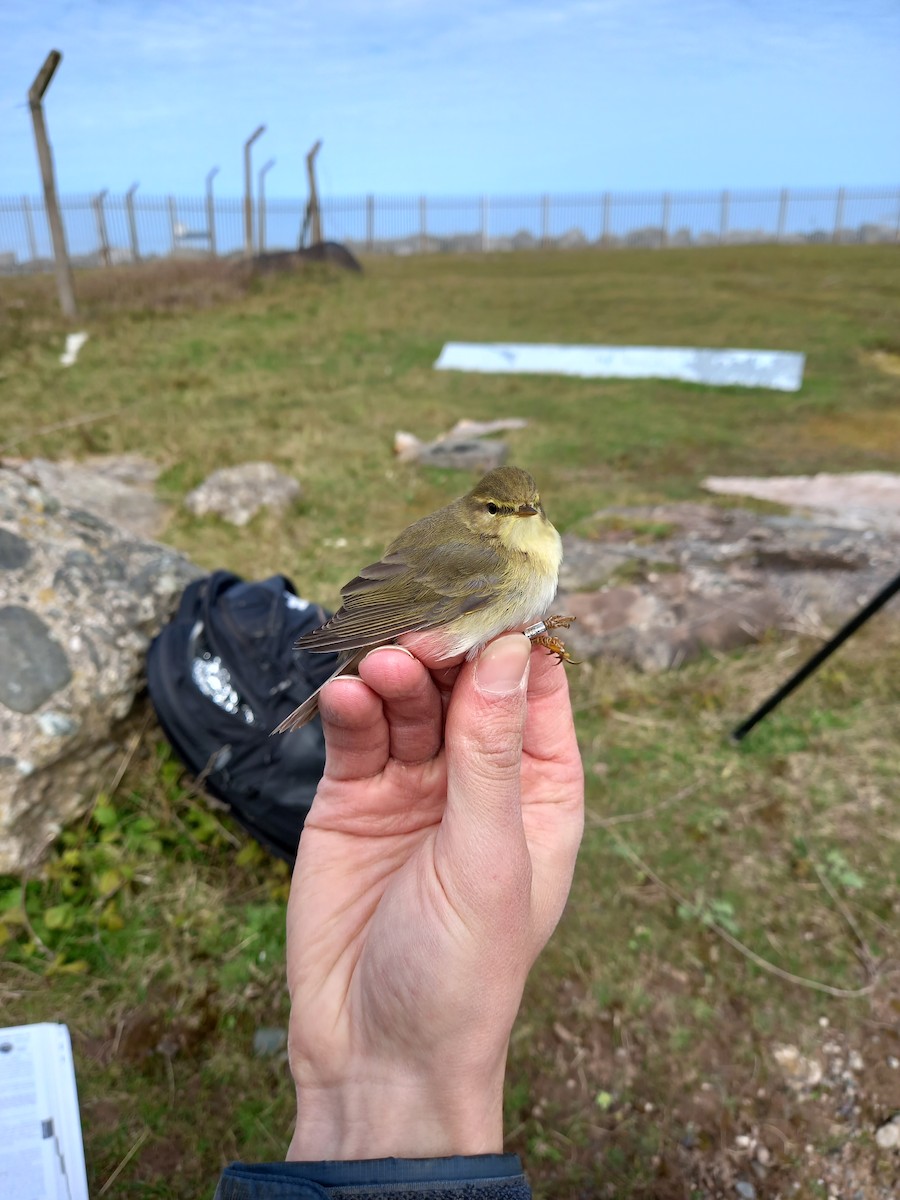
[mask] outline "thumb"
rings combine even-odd
[[[522,634],[509,634],[491,642],[475,662],[464,666],[454,687],[446,719],[447,804],[441,831],[450,865],[459,870],[498,880],[502,864],[519,873],[527,857],[520,802],[520,778],[531,645]]]

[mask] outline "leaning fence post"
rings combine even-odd
[[[57,201],[52,153],[47,135],[42,106],[43,97],[62,58],[60,51],[52,50],[34,80],[28,94],[28,101],[31,114],[38,158],[41,172],[46,212],[51,234],[55,262],[57,285],[61,308],[66,318],[74,320],[77,314],[71,268],[68,257],[64,229]]]
[[[103,265],[108,268],[111,264],[111,260],[105,218],[104,201],[109,189],[103,189],[92,198],[92,205],[94,209],[97,229],[99,257]]]
[[[253,257],[253,225],[252,202],[251,153],[252,144],[265,132],[266,126],[261,124],[244,143],[244,239],[244,251],[246,257]]]
[[[778,219],[776,238],[777,241],[782,241],[785,235],[789,200],[789,193],[788,188],[782,188],[780,193]]]
[[[427,249],[428,230],[427,225],[427,199],[424,195],[419,197],[419,252],[424,253]]]
[[[216,242],[215,213],[213,191],[213,180],[220,168],[216,166],[207,173],[206,181],[207,230],[210,255],[215,258],[217,253]]]
[[[37,262],[38,254],[32,208],[29,197],[22,195],[22,208],[29,248],[30,260],[34,265]]]
[[[266,212],[265,189],[265,177],[268,172],[275,164],[276,160],[272,158],[265,163],[258,173],[258,254],[266,253]]]
[[[837,192],[833,236],[833,242],[838,243],[841,239],[841,232],[843,225],[845,201],[845,191],[844,187],[840,187]]]
[[[611,197],[608,191],[603,194],[602,201],[602,218],[601,241],[603,246],[607,247],[610,233],[610,219]]]
[[[174,197],[170,195],[168,198],[168,206],[171,234],[171,252],[174,257],[176,253],[178,245],[178,226],[176,202]]]
[[[136,262],[140,261],[139,243],[134,208],[134,195],[140,184],[136,181],[127,191],[125,197],[126,212],[127,216],[132,261]]]
[[[730,193],[726,190],[722,191],[720,205],[720,221],[719,240],[720,244],[725,242],[728,234],[730,202]]]

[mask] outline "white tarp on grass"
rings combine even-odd
[[[446,343],[435,365],[435,369],[495,373],[521,373],[613,378],[661,378],[708,385],[756,387],[796,392],[801,387],[805,358],[801,353],[738,349],[715,350],[694,348],[584,345],[455,343]]]

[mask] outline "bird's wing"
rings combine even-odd
[[[503,575],[503,562],[489,543],[471,545],[447,541],[429,550],[416,549],[410,554],[398,538],[383,559],[365,568],[341,590],[343,605],[324,625],[299,639],[296,647],[317,651],[346,651],[390,641],[405,633],[436,628],[490,603],[496,597]]]

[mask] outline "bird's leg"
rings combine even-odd
[[[554,629],[568,628],[576,618],[572,616],[554,615],[537,622],[527,628],[524,632],[533,645],[539,645],[547,648],[550,653],[556,654],[560,662],[564,662],[574,665],[578,664],[580,660],[574,660],[569,654],[561,638],[553,636],[550,631]]]

